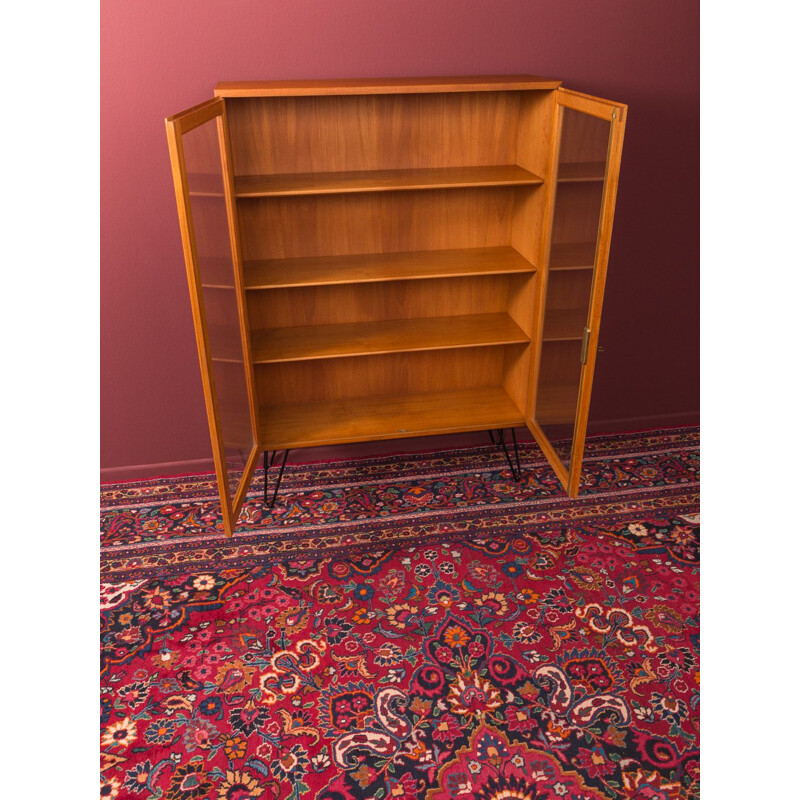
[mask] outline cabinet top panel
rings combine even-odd
[[[259,97],[381,94],[399,94],[556,89],[561,85],[560,81],[532,75],[484,75],[478,76],[382,78],[319,80],[245,81],[219,82],[215,89],[215,97]]]

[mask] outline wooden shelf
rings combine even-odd
[[[588,318],[588,309],[546,309],[545,314],[543,341],[557,341],[582,340],[584,327]]]
[[[451,188],[530,185],[537,185],[543,182],[542,178],[516,165],[432,168],[420,169],[404,169],[242,176],[235,179],[235,194],[237,198],[246,198],[367,192]]]
[[[558,165],[558,183],[593,182],[603,181],[605,177],[605,170],[606,166],[605,162],[563,162]]]
[[[385,320],[370,322],[328,324],[252,331],[253,363],[270,363],[391,353],[528,343],[530,339],[506,313],[490,313],[443,317]]]
[[[293,258],[245,261],[245,288],[249,290],[375,282],[521,273],[533,273],[537,268],[511,247],[490,247],[482,248],[327,256],[311,258]]]
[[[596,250],[596,242],[582,242],[578,243],[568,243],[552,244],[549,269],[553,271],[584,269],[593,269]]]
[[[351,442],[399,438],[524,425],[523,415],[502,387],[491,386],[446,392],[400,395],[389,395],[275,406],[261,406],[260,447],[267,450],[327,445]]]
[[[577,412],[578,384],[542,384],[538,387],[535,418],[540,425],[548,425],[573,423]]]

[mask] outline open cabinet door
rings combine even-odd
[[[253,376],[232,185],[231,163],[224,104],[221,99],[215,99],[168,118],[166,126],[200,367],[225,533],[231,537],[254,470],[259,452],[253,386]]]
[[[555,177],[551,206],[552,220],[548,259],[541,275],[538,316],[540,352],[534,362],[527,424],[571,498],[578,494],[591,395],[627,107],[560,88],[555,93],[553,169],[549,173]]]

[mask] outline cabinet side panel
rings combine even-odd
[[[510,293],[509,313],[523,330],[534,339],[538,330],[538,310],[540,293],[546,269],[546,252],[552,177],[552,133],[555,104],[554,92],[526,92],[521,99],[517,133],[516,163],[544,178],[544,185],[533,189],[522,189],[517,192],[512,218],[511,245],[538,268],[533,279],[518,283],[516,290]],[[532,361],[539,353],[535,346],[527,349],[527,358],[509,362],[505,383],[507,391],[520,409],[526,408]]]
[[[551,140],[555,107],[553,92],[531,92],[523,94],[519,112],[516,148],[516,164],[544,178],[545,186],[535,191],[528,190],[519,193],[513,220],[512,245],[524,256],[534,263],[541,261],[545,252],[542,233],[548,222],[545,218],[546,192],[542,190],[552,178]]]
[[[524,399],[527,386],[531,348],[530,344],[519,347],[505,347],[503,373],[503,387],[519,409],[524,414]]]

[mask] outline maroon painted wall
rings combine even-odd
[[[160,465],[161,471],[173,471],[211,457],[163,121],[166,116],[209,98],[219,80],[447,75],[526,72],[560,78],[567,87],[627,103],[629,111],[603,323],[591,418],[595,428],[691,423],[699,416],[699,6],[696,0],[315,0],[142,0],[134,3],[101,3],[101,463],[107,477],[140,474],[131,465]]]

